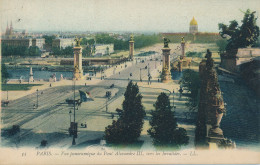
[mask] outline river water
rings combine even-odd
[[[73,76],[73,72],[63,71],[48,71],[34,70],[33,68],[33,75],[34,79],[49,79],[53,74],[57,74],[56,75],[57,80],[59,80],[61,75],[62,74],[64,78],[72,78]],[[9,74],[9,79],[29,79],[30,68],[26,69],[7,69],[7,71]]]

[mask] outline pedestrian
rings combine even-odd
[[[114,114],[112,112],[111,118],[114,119]]]
[[[158,77],[158,82],[160,82],[159,79]]]
[[[182,96],[182,94],[183,90],[181,86],[179,90],[180,94],[180,99]]]
[[[50,87],[52,87],[51,83],[50,82]]]

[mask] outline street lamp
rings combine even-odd
[[[74,117],[73,130],[73,138],[72,145],[76,145],[75,139],[76,133],[77,129],[76,131],[75,117],[75,79],[74,82],[74,100],[73,101],[74,105],[73,103],[74,107]]]
[[[149,62],[148,63],[148,75],[150,75],[150,71]]]
[[[70,109],[69,113],[70,117],[70,124],[71,122],[71,113],[72,113]]]
[[[174,100],[174,94],[175,92],[173,88],[173,109],[175,109]]]
[[[39,90],[37,88],[36,92],[37,90],[37,101],[36,108],[38,108],[38,92]]]
[[[101,70],[101,81],[102,79],[102,68]]]
[[[140,82],[142,82],[141,74],[141,70],[142,70],[140,67]]]
[[[108,112],[108,95],[106,98],[106,112]]]

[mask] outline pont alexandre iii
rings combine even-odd
[[[222,148],[235,148],[235,143],[228,139],[224,138],[223,132],[220,127],[220,123],[224,113],[226,112],[223,99],[218,81],[217,73],[214,67],[214,61],[212,58],[212,53],[207,49],[206,58],[202,60],[199,66],[199,74],[201,82],[200,89],[200,97],[198,109],[198,119],[196,124],[195,143],[197,148],[203,147],[210,148],[215,148],[213,147]]]

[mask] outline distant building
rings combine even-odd
[[[68,46],[73,46],[75,41],[74,42],[74,38],[61,38],[59,39],[54,39],[52,42],[52,47],[55,47],[64,48]]]
[[[8,25],[8,21],[7,24],[6,31],[4,37],[4,38],[9,39],[13,38],[13,31],[12,20],[11,23],[10,28]]]
[[[198,24],[194,17],[193,18],[190,22],[190,25],[189,32],[193,34],[196,33],[198,33]]]
[[[45,39],[43,38],[39,39],[32,39],[32,46],[36,46],[41,50],[45,49],[44,48],[45,43]]]
[[[1,41],[3,45],[12,46],[23,46],[28,47],[32,46],[32,39],[2,39]]]
[[[98,56],[109,55],[114,52],[114,44],[96,44],[95,47],[95,51],[94,56]]]
[[[35,39],[19,38],[15,38],[13,39],[1,39],[1,41],[3,45],[12,46],[22,46],[26,47],[35,46],[40,47],[38,48],[42,50],[44,49],[45,39]]]

